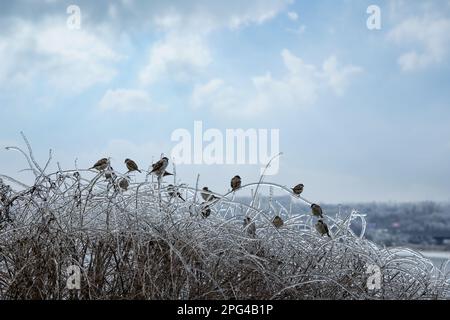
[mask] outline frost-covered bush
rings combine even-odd
[[[111,175],[91,170],[61,170],[51,174],[37,164],[27,141],[28,153],[13,147],[24,155],[35,178],[33,186],[24,185],[10,177],[1,175],[0,188],[0,299],[441,299],[449,296],[449,278],[419,254],[405,248],[391,249],[381,248],[364,238],[365,216],[355,211],[344,213],[325,212],[325,221],[329,226],[332,239],[320,236],[315,229],[316,218],[310,214],[310,201],[292,194],[290,188],[261,181],[240,188],[253,190],[253,197],[249,203],[236,198],[240,191],[223,195],[216,194],[213,203],[203,203],[199,188],[179,184],[173,177],[160,182],[148,175],[144,181],[131,183],[126,192],[117,186],[124,174],[116,171]],[[292,201],[301,201],[305,203],[304,211],[294,211],[271,198],[274,188],[292,195]],[[66,289],[67,266],[78,265],[81,271],[81,290]],[[380,288],[370,289],[368,285],[375,274],[374,267],[380,269]],[[243,225],[244,217],[250,217],[256,226],[256,235]],[[277,215],[281,216],[285,223],[280,229],[273,226],[272,219]],[[361,234],[355,234],[350,227],[357,220],[362,227]],[[270,198],[265,206],[260,199],[264,196]],[[168,183],[175,185],[176,190],[168,189]],[[177,190],[185,201],[176,196]]]

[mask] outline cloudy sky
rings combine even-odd
[[[63,168],[73,168],[76,158],[79,168],[88,168],[99,158],[110,155],[115,169],[123,167],[123,158],[129,157],[146,167],[162,153],[169,155],[176,142],[171,141],[171,134],[182,127],[193,133],[194,121],[202,120],[204,129],[280,129],[280,171],[267,179],[288,186],[301,182],[306,185],[305,196],[319,202],[450,200],[450,0],[425,1],[325,0],[321,1],[279,0],[243,1],[239,0],[145,1],[131,0],[105,1],[20,0],[0,2],[0,172],[25,181],[30,173],[19,171],[27,166],[18,153],[3,150],[6,145],[22,145],[20,130],[27,135],[40,162],[45,163],[50,147]],[[200,173],[200,184],[220,192],[226,191],[231,177],[239,173],[245,182],[259,180],[260,165],[178,165],[178,178],[192,185]],[[366,25],[368,5],[377,4],[381,10],[381,30],[369,30]],[[70,29],[67,25],[69,4],[81,8],[81,29]]]

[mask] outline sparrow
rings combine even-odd
[[[163,158],[154,164],[152,166],[153,169],[152,170],[149,174],[153,173],[159,177],[165,175],[167,166],[168,166],[169,160],[167,157],[163,157]]]
[[[303,184],[299,184],[297,185],[293,188],[292,189],[292,190],[295,195],[299,195],[303,192],[304,186]]]
[[[201,192],[201,196],[203,200],[207,202],[212,201],[218,199],[215,195],[212,195],[210,189],[209,191],[208,187],[204,187],[202,190],[205,192]]]
[[[128,179],[124,178],[122,178],[119,182],[119,187],[125,191],[127,191],[129,186],[129,182]]]
[[[231,179],[231,185],[232,191],[235,191],[241,187],[241,180],[240,176],[237,175]]]
[[[243,228],[247,228],[247,234],[252,237],[255,237],[256,235],[256,226],[254,222],[252,222],[250,217],[246,217],[244,220]]]
[[[180,192],[178,192],[172,184],[169,184],[167,187],[168,194],[171,198],[176,197],[180,198],[183,202],[184,201],[186,200],[181,196]]]
[[[201,211],[202,217],[204,218],[208,218],[210,216],[211,212],[211,210],[207,204],[206,207],[205,205]]]
[[[315,204],[312,204],[311,206],[312,210],[312,214],[315,216],[322,218],[323,218],[323,214],[322,209],[319,205]]]
[[[139,169],[137,165],[133,160],[129,159],[125,159],[124,163],[126,164],[127,168],[130,171],[128,172],[137,171],[140,173],[141,173],[141,170]]]
[[[327,236],[331,238],[328,227],[323,221],[323,220],[319,219],[315,226],[316,229],[319,233],[322,236],[326,234]]]
[[[202,190],[206,192],[201,192],[201,196],[204,201],[208,201],[211,197],[213,195],[209,194],[210,190],[209,191],[208,187],[203,187]]]
[[[107,158],[103,158],[101,159],[95,163],[93,167],[89,168],[90,169],[95,169],[99,171],[102,171],[108,168],[109,162]]]
[[[283,222],[282,218],[277,215],[278,216],[275,216],[272,222],[273,224],[276,228],[281,228],[284,224],[284,220]]]

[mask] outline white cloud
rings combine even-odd
[[[363,71],[361,67],[351,65],[339,67],[337,59],[335,56],[332,56],[323,62],[323,70],[325,78],[327,79],[330,86],[335,92],[338,95],[343,95],[345,91],[349,84],[351,77]]]
[[[116,90],[108,90],[105,94],[101,100],[98,105],[101,110],[106,111],[130,112],[133,111],[158,111],[163,109],[163,107],[157,106],[153,102],[147,92],[139,90],[125,89],[118,89]]]
[[[0,58],[2,62],[0,66],[0,83],[15,84],[26,84],[39,79],[40,83],[44,82],[55,88],[75,92],[79,92],[96,84],[109,82],[117,74],[114,65],[121,57],[96,33],[85,30],[69,30],[66,26],[65,21],[57,19],[50,19],[36,24],[26,21],[18,20],[10,28],[9,32],[0,34]]]
[[[192,97],[193,104],[198,107],[199,106],[203,104],[208,98],[213,96],[217,94],[219,90],[221,90],[225,84],[223,80],[221,79],[212,79],[207,83],[203,85],[196,85],[193,92]]]
[[[299,17],[297,13],[295,12],[290,11],[290,12],[287,13],[288,18],[293,21],[297,21]]]
[[[281,54],[286,69],[286,73],[281,78],[274,78],[270,73],[251,78],[251,88],[236,88],[227,84],[223,79],[216,78],[205,84],[196,86],[192,95],[192,103],[195,108],[207,107],[211,108],[213,113],[220,115],[232,116],[238,113],[242,116],[250,117],[276,110],[302,108],[312,106],[317,100],[320,92],[330,89],[339,95],[343,95],[352,77],[363,70],[357,66],[340,66],[334,56],[326,59],[321,69],[306,63],[300,58],[285,49]]]
[[[181,32],[202,33],[204,34],[216,29],[225,27],[232,29],[240,28],[252,24],[261,24],[273,19],[276,15],[285,10],[287,6],[293,2],[292,0],[250,0],[246,1],[238,0],[219,1],[197,0],[187,2],[185,1],[180,1],[175,5],[154,10],[153,20],[156,26],[165,29],[172,31],[176,29]]]
[[[210,64],[212,60],[209,49],[205,43],[203,38],[199,36],[194,36],[184,35],[178,36],[171,34],[163,40],[153,45],[150,51],[149,61],[140,74],[140,81],[145,84],[150,84],[160,80],[169,79],[179,81],[186,81],[191,79],[194,75],[203,70]]]
[[[192,96],[192,104],[195,108],[210,107],[215,114],[222,114],[231,115],[237,111],[246,98],[243,93],[231,86],[226,85],[224,80],[217,78],[211,80],[205,84],[195,86]],[[241,108],[240,112],[246,112],[248,109]]]
[[[156,12],[151,15],[151,20],[158,29],[165,32],[165,38],[151,46],[148,62],[142,69],[139,76],[142,84],[152,84],[163,80],[182,81],[191,81],[197,75],[202,73],[212,62],[212,56],[207,43],[207,37],[211,32],[222,28],[237,29],[253,24],[261,24],[270,20],[285,9],[293,0],[265,0],[251,1],[232,0],[224,2],[215,2],[200,0],[189,2],[189,6],[184,1],[172,6],[165,6],[148,12]]]
[[[264,23],[284,11],[294,0],[232,0],[222,1],[200,0],[143,1],[129,0],[121,0],[119,1],[79,1],[83,16],[87,18],[89,22],[100,25],[111,24],[118,30],[124,31],[137,28],[158,27],[171,30],[175,28],[182,32],[207,32],[220,28],[239,28],[251,24]],[[61,0],[47,0],[43,6],[42,1],[17,0],[13,1],[1,1],[0,12],[0,21],[6,16],[19,16],[29,21],[42,20],[45,14],[36,14],[36,12],[55,13],[64,14],[65,7],[61,5]],[[176,17],[175,21],[171,17]]]
[[[398,63],[403,71],[413,71],[423,69],[427,67],[439,64],[445,61],[450,51],[450,19],[446,18],[438,18],[431,16],[413,17],[405,20],[394,28],[388,35],[388,39],[400,46],[406,47],[410,46],[414,47],[402,54],[398,59]]]
[[[4,24],[10,26],[0,31],[0,84],[32,84],[38,81],[60,89],[69,90],[78,93],[99,83],[108,83],[118,74],[116,64],[122,57],[115,51],[120,49],[116,36],[139,30],[154,29],[155,25],[162,32],[163,39],[153,45],[150,51],[148,63],[140,70],[139,77],[143,83],[148,84],[165,79],[180,81],[189,80],[212,62],[211,54],[206,42],[206,36],[215,30],[226,28],[236,29],[252,24],[263,24],[285,10],[292,0],[260,0],[215,2],[207,0],[194,0],[189,2],[177,0],[170,4],[162,1],[144,1],[124,0],[105,5],[90,1],[82,5],[83,22],[81,30],[70,30],[66,28],[65,13],[55,1],[49,0],[51,4],[46,5],[47,15],[31,15],[42,5],[21,1],[5,4],[7,10],[0,10],[0,18],[9,20]],[[28,10],[22,10],[25,4]]]
[[[156,16],[153,21],[156,26],[164,30],[172,30],[181,26],[183,18],[181,14],[177,13],[167,13],[165,14]]]
[[[291,32],[295,34],[299,35],[303,34],[306,30],[306,26],[305,25],[301,25],[296,28],[287,28],[286,30],[289,32]]]

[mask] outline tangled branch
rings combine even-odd
[[[126,191],[118,185],[120,180],[127,177],[119,171],[108,174],[91,170],[61,170],[46,174],[51,158],[42,169],[35,160],[29,143],[23,135],[28,153],[17,147],[9,147],[24,156],[36,181],[31,187],[5,175],[0,175],[0,299],[440,299],[448,297],[450,280],[447,275],[418,253],[405,248],[388,249],[380,247],[364,238],[365,216],[353,210],[344,218],[325,211],[325,219],[333,238],[323,237],[315,230],[310,208],[311,201],[292,194],[292,190],[284,186],[263,181],[262,176],[258,183],[244,185],[240,188],[255,190],[250,203],[235,198],[234,193],[222,194],[212,193],[213,201],[201,202],[198,181],[194,188],[181,184],[170,186],[165,182],[154,181],[146,177],[143,182],[132,182]],[[305,202],[304,210],[294,210],[273,199],[270,192],[268,204],[264,204],[262,191],[276,189],[291,196],[293,201]],[[67,266],[78,265],[82,274],[80,291],[66,289]],[[381,270],[381,286],[376,290],[367,287],[371,274],[366,271],[371,264]],[[249,233],[243,222],[248,216],[255,225],[255,233]],[[276,215],[281,216],[285,223],[279,229],[271,222]],[[357,221],[364,227],[358,236],[350,227]]]

